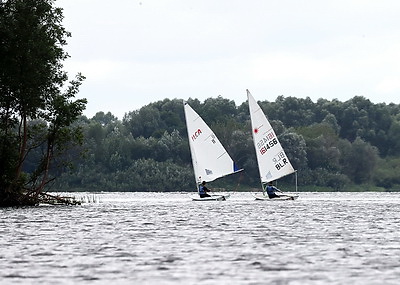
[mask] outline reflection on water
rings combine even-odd
[[[96,193],[96,203],[87,203],[80,206],[42,206],[31,208],[14,208],[0,209],[0,284],[103,284],[110,282],[119,284],[397,284],[400,276],[400,243],[398,237],[400,230],[400,193],[302,193],[297,201],[254,201],[249,193],[232,193],[230,200],[218,202],[194,202],[190,200],[192,193]]]

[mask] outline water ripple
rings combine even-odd
[[[303,193],[297,201],[276,202],[254,201],[248,193],[234,193],[228,201],[212,203],[192,202],[187,193],[97,193],[99,203],[84,204],[76,207],[62,206],[0,209],[0,240],[2,247],[0,254],[0,279],[2,284],[77,284],[103,284],[112,282],[119,284],[350,284],[396,284],[400,273],[400,245],[398,241],[400,210],[400,193]]]

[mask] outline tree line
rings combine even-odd
[[[260,105],[269,119],[280,141],[293,165],[298,172],[299,189],[307,190],[320,189],[335,191],[346,191],[350,189],[388,191],[399,190],[400,178],[397,171],[400,166],[400,106],[395,104],[375,104],[360,95],[344,102],[322,99],[314,102],[309,98],[302,99],[298,98],[279,96],[274,102],[260,101]],[[85,152],[84,157],[75,156],[73,170],[62,175],[54,187],[61,190],[104,191],[191,191],[195,189],[195,181],[192,167],[182,100],[178,99],[166,99],[146,105],[140,109],[126,113],[123,119],[119,120],[111,113],[98,112],[93,118],[82,117],[76,122],[85,134],[82,148]],[[189,99],[188,102],[213,130],[237,164],[245,170],[243,174],[234,175],[212,183],[217,187],[228,188],[250,189],[259,185],[259,178],[254,148],[252,139],[247,101],[237,106],[234,101],[219,96],[201,102],[197,99]],[[293,176],[282,179],[282,183],[293,184]]]

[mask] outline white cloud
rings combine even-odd
[[[83,75],[88,76],[88,81],[95,82],[114,79],[118,74],[126,71],[126,67],[124,63],[116,61],[111,60],[99,59],[100,60],[79,61],[75,61],[71,60],[66,62],[65,65],[66,69],[77,72],[81,72]]]
[[[377,83],[377,84],[374,90],[376,93],[383,94],[392,94],[396,93],[400,95],[400,82],[398,77],[386,77]],[[394,102],[398,97],[393,99]]]

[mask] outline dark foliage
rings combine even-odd
[[[65,83],[68,79],[67,75],[62,69],[62,63],[68,56],[63,47],[66,43],[66,38],[71,35],[62,27],[61,22],[63,18],[62,9],[53,7],[54,1],[46,0],[30,1],[10,0],[0,2],[0,146],[0,206],[27,205],[36,204],[43,199],[50,199],[43,192],[47,186],[54,178],[51,174],[52,168],[60,169],[62,161],[60,158],[76,144],[82,142],[83,137],[79,128],[73,128],[72,124],[85,108],[86,99],[72,101],[85,77],[79,74],[71,81],[69,86],[64,90]]]
[[[269,118],[291,162],[298,171],[300,186],[313,185],[339,191],[350,185],[363,184],[373,185],[393,190],[399,185],[398,176],[389,166],[399,168],[400,143],[399,136],[400,122],[399,105],[373,104],[368,100],[358,96],[346,102],[321,99],[314,103],[310,99],[286,98],[281,96],[274,102],[262,101],[260,104]],[[74,171],[62,177],[58,188],[65,190],[70,189],[113,191],[181,191],[194,190],[194,179],[184,117],[182,100],[174,99],[166,99],[148,105],[127,114],[121,122],[111,114],[98,113],[92,119],[82,118],[81,124],[86,134],[85,145],[87,157],[76,162]],[[237,107],[233,101],[219,97],[206,99],[203,103],[196,99],[188,99],[189,103],[204,119],[214,131],[233,158],[246,171],[241,175],[233,175],[215,184],[222,187],[235,187],[239,182],[244,190],[259,185],[258,171],[250,129],[247,101]],[[293,177],[283,178],[283,183],[293,183]]]

